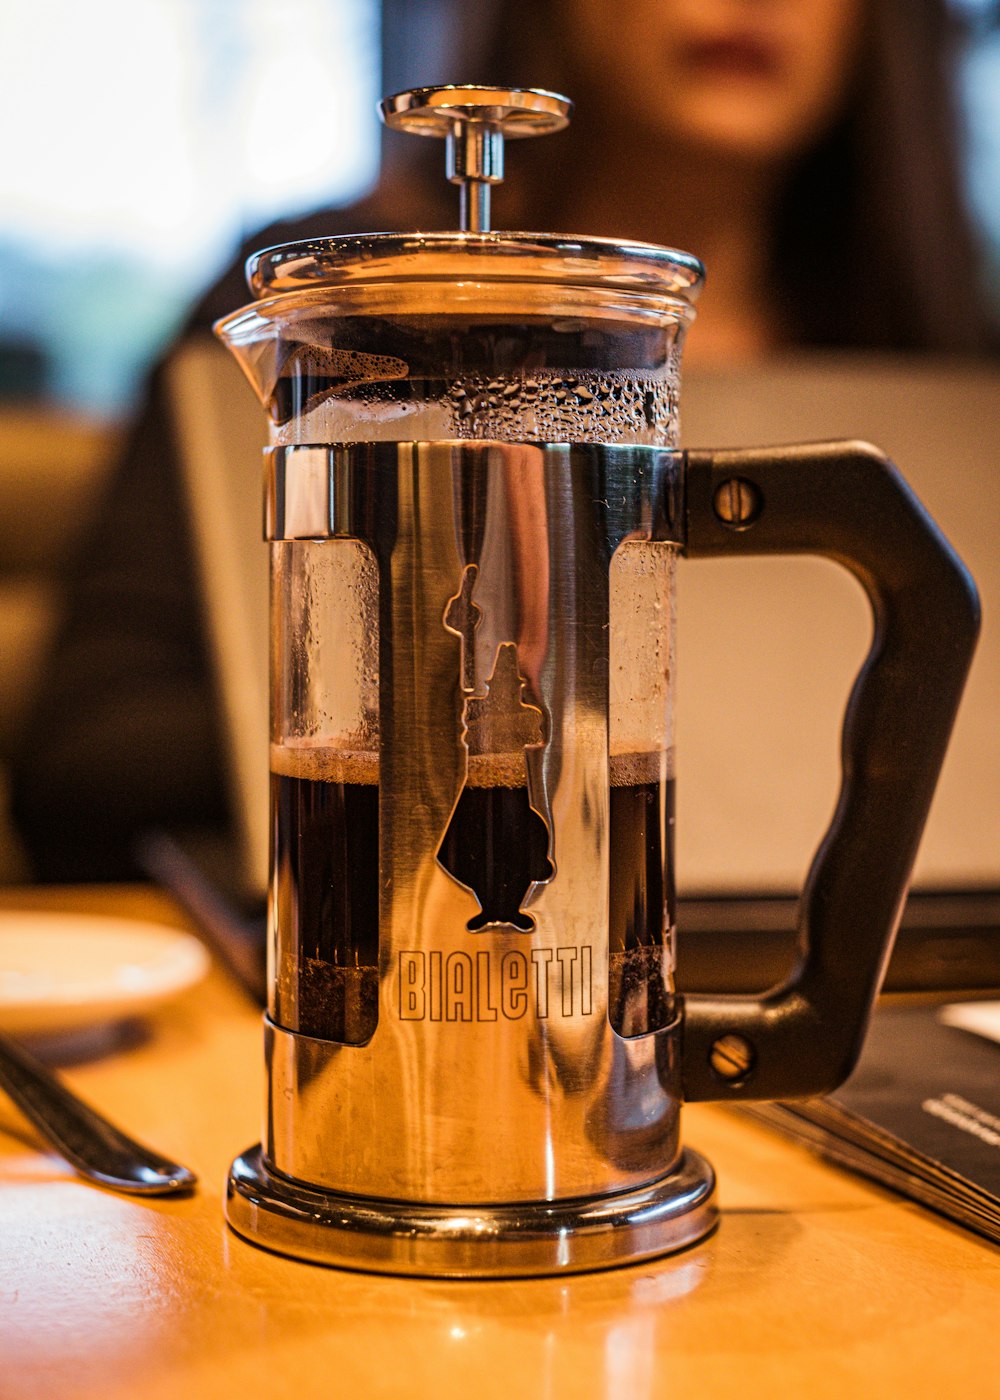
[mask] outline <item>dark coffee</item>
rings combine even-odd
[[[274,888],[277,968],[275,1017],[280,1025],[307,1035],[349,1044],[363,1044],[372,1037],[378,1020],[378,792],[374,754],[368,765],[372,782],[345,781],[345,755],[303,746],[272,749],[272,815],[274,835]],[[366,760],[361,755],[349,771],[364,777]]]
[[[469,781],[463,789],[437,855],[439,862],[452,876],[474,892],[482,910],[466,924],[469,931],[476,932],[491,925],[507,925],[526,933],[535,927],[535,919],[520,908],[534,882],[548,882],[554,870],[548,855],[549,831],[542,817],[532,809],[520,762],[521,781],[487,786]]]
[[[626,779],[644,774],[627,770],[658,762],[658,755],[628,755],[612,767],[613,780],[610,796],[609,837],[610,882],[609,903],[609,1018],[614,1029],[623,1036],[636,1036],[668,1026],[676,1017],[672,984],[672,933],[677,913],[673,857],[674,779],[630,782]]]
[[[371,1038],[378,1021],[379,830],[377,756],[303,746],[272,748],[272,807],[275,837],[274,887],[277,971],[274,1014],[278,1024],[300,1033],[348,1044],[363,1044]],[[612,758],[610,805],[609,1017],[616,1031],[630,1037],[668,1026],[676,1016],[670,979],[675,901],[672,864],[673,781],[658,781],[659,755],[617,755]],[[465,804],[462,820],[450,822],[437,857],[444,868],[476,892],[484,911],[473,927],[499,922],[527,932],[534,922],[519,909],[531,882],[551,877],[546,825],[530,807],[524,784],[483,785],[480,771],[464,790],[455,816]]]

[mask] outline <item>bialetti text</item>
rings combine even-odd
[[[518,1020],[527,1015],[539,1018],[585,1016],[593,1013],[592,948],[588,945],[495,952],[480,950],[475,953],[409,950],[399,951],[399,1019],[406,1021],[477,1021]]]

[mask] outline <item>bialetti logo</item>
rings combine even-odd
[[[477,953],[406,950],[399,952],[399,1017],[405,1021],[440,1021],[491,1022],[499,1019],[518,1020],[528,1014],[541,1019],[593,1014],[592,949],[589,945],[580,947],[535,948],[528,951],[510,950],[501,954],[480,949]]]

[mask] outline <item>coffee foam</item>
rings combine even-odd
[[[326,745],[309,739],[283,743],[272,743],[270,750],[270,766],[273,774],[306,780],[361,785],[374,785],[378,783],[379,769],[379,756],[377,751],[348,749]]]
[[[326,745],[313,739],[271,744],[270,770],[277,775],[315,781],[359,785],[376,785],[379,779],[379,754],[372,750],[356,750]],[[613,787],[637,786],[658,783],[663,773],[669,778],[673,776],[672,750],[667,751],[612,753],[610,757],[610,782]],[[515,788],[526,786],[525,754],[523,750],[503,754],[469,755],[467,786],[486,788]]]

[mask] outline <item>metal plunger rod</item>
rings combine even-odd
[[[477,181],[462,181],[460,189],[459,218],[461,231],[484,232],[490,230],[490,185]]]
[[[446,139],[446,172],[448,180],[460,186],[460,227],[463,231],[484,232],[490,229],[490,185],[502,182],[504,175],[504,139],[502,130],[492,123],[473,119],[456,120]]]

